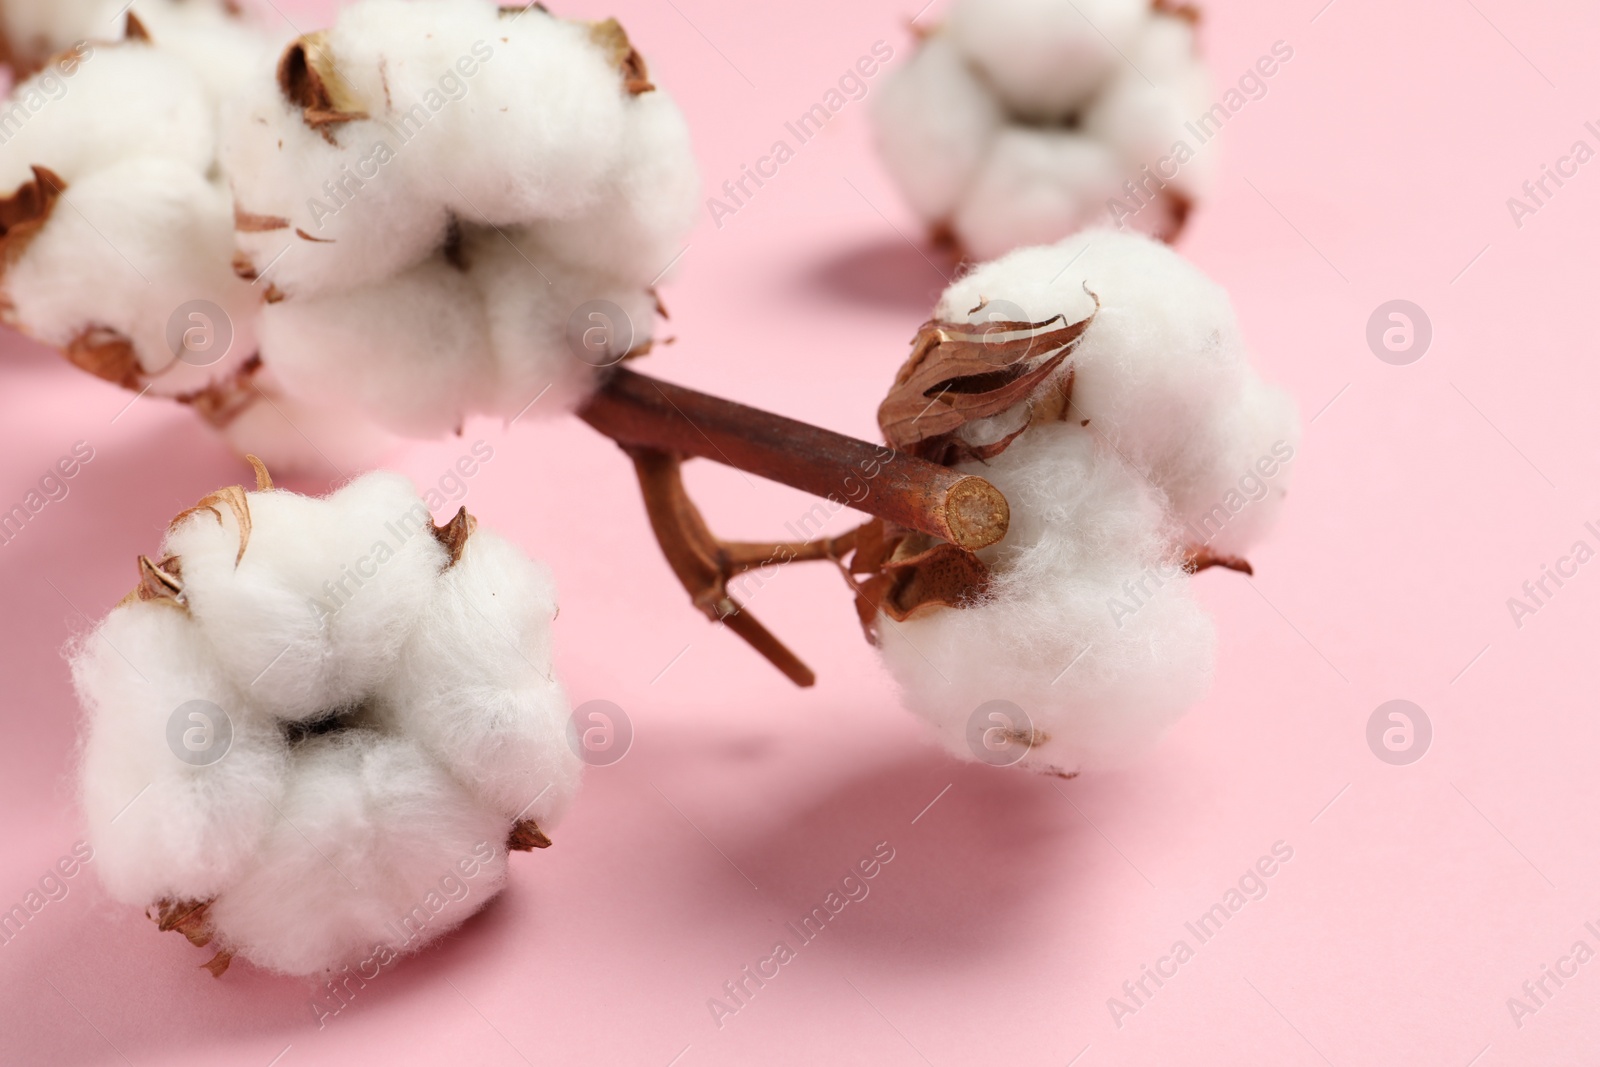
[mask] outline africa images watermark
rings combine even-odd
[[[861,503],[870,495],[872,481],[877,478],[886,464],[899,454],[890,445],[879,445],[872,456],[860,461],[840,484],[840,492],[819,499],[802,515],[794,521],[785,522],[784,529],[799,543],[811,543],[820,536],[830,520],[841,511]],[[758,565],[740,573],[728,584],[728,591],[746,605],[773,579],[781,568],[796,559],[797,553],[790,543],[774,546],[773,554]]]
[[[839,879],[837,888],[830,888],[820,903],[797,921],[785,922],[785,929],[792,933],[798,947],[803,947],[818,937],[852,902],[861,903],[870,894],[871,888],[867,883],[876,877],[897,855],[887,840],[875,844],[871,853],[861,859]],[[798,958],[797,947],[791,947],[787,940],[778,940],[768,955],[744,966],[735,978],[723,982],[722,997],[709,997],[706,1003],[713,1022],[720,1031],[727,1020],[748,1006],[757,993],[781,974],[781,968]]]
[[[472,892],[472,881],[499,853],[490,842],[478,842],[472,853],[460,859],[440,876],[434,887],[402,914],[387,922],[392,939],[372,946],[368,955],[353,966],[346,965],[325,979],[323,995],[313,997],[308,1003],[320,1029],[326,1028],[327,1022],[347,1008],[368,982],[374,980],[416,940],[423,937],[427,928],[449,904],[464,901]]]
[[[81,65],[93,56],[94,48],[88,41],[79,41],[73,47],[58,55],[32,77],[11,97],[8,107],[0,107],[0,145],[7,144],[20,133],[24,126],[50,104],[64,98],[69,88],[67,81],[77,73]]]
[[[1541,164],[1540,175],[1524,182],[1521,188],[1521,196],[1513,195],[1507,199],[1506,205],[1515,228],[1521,230],[1527,217],[1535,215],[1550,202],[1568,181],[1577,177],[1582,167],[1596,156],[1596,150],[1587,139],[1579,138],[1573,142],[1567,153],[1557,158],[1553,164]],[[1593,120],[1585,122],[1583,130],[1600,144],[1600,126]]]
[[[434,116],[450,104],[460,102],[469,92],[468,82],[493,56],[493,47],[480,39],[472,44],[469,55],[463,55],[424,92],[420,101],[381,124],[401,148],[423,133]],[[322,191],[327,201],[311,196],[307,201],[307,209],[316,228],[321,230],[327,218],[338,214],[353,202],[368,182],[376,180],[384,167],[396,157],[398,149],[387,139],[379,138],[353,166],[341,165],[339,174],[323,183]]]
[[[1507,597],[1506,605],[1516,629],[1523,628],[1525,619],[1541,611],[1567,583],[1578,576],[1580,568],[1595,557],[1596,551],[1587,539],[1579,538],[1572,544],[1567,553],[1556,558],[1553,564],[1542,564],[1538,575],[1523,582],[1520,595]],[[1584,525],[1584,533],[1600,545],[1600,528],[1592,520]]]
[[[1181,966],[1195,958],[1197,947],[1214,939],[1230,919],[1244,909],[1247,903],[1264,899],[1269,891],[1268,880],[1294,857],[1294,848],[1284,841],[1279,839],[1271,846],[1270,855],[1262,855],[1225,891],[1220,900],[1195,919],[1184,924],[1185,933],[1194,939],[1195,945],[1191,946],[1187,937],[1176,939],[1167,953],[1151,964],[1142,964],[1137,977],[1123,982],[1120,996],[1107,998],[1107,1008],[1117,1029],[1122,1029],[1126,1018],[1145,1008],[1165,983],[1178,975]]]
[[[1295,457],[1294,447],[1280,439],[1264,454],[1248,467],[1235,486],[1227,491],[1221,500],[1189,522],[1183,531],[1185,543],[1192,549],[1210,544],[1235,518],[1249,507],[1267,498],[1271,491],[1271,482]],[[1159,590],[1169,581],[1186,572],[1181,560],[1169,559],[1145,567],[1137,579],[1128,579],[1121,590],[1127,600],[1115,596],[1107,598],[1107,606],[1118,629],[1132,616],[1153,600]]]
[[[1161,192],[1197,154],[1199,150],[1218,135],[1226,123],[1251,103],[1265,98],[1269,91],[1268,81],[1295,56],[1294,50],[1284,39],[1273,42],[1269,54],[1263,55],[1208,109],[1183,125],[1193,139],[1179,138],[1153,166],[1146,164],[1138,177],[1124,182],[1125,199],[1109,198],[1106,204],[1106,223],[1120,229],[1125,227],[1127,221],[1151,205],[1162,201]]]
[[[1594,958],[1596,953],[1587,941],[1581,938],[1574,942],[1566,953],[1556,959],[1553,964],[1542,964],[1537,976],[1522,983],[1519,994],[1507,998],[1506,1005],[1511,1018],[1517,1029],[1523,1029],[1527,1017],[1535,1015],[1550,1002],[1566,983],[1579,975],[1581,967]],[[1592,921],[1585,921],[1584,930],[1600,941],[1600,928]]]
[[[36,888],[29,889],[18,903],[0,914],[0,945],[9,945],[48,905],[65,900],[70,892],[70,882],[94,856],[93,848],[86,842],[81,840],[74,843],[69,853],[61,857],[38,879]]]
[[[34,488],[29,489],[18,503],[0,513],[0,545],[8,545],[19,536],[24,528],[51,503],[58,503],[66,499],[70,491],[70,482],[95,456],[95,450],[85,441],[74,442],[69,454],[62,456],[40,476]]]
[[[326,619],[346,607],[367,583],[376,578],[381,567],[395,556],[400,548],[422,531],[432,529],[432,513],[450,503],[457,503],[467,495],[469,479],[494,457],[493,447],[480,438],[438,478],[436,485],[423,491],[422,500],[383,525],[386,535],[375,540],[367,552],[353,561],[341,565],[339,573],[323,582],[321,588],[323,597],[310,597],[311,610],[320,619]]]
[[[820,134],[828,122],[845,109],[848,103],[863,99],[868,93],[868,81],[894,57],[894,49],[883,40],[873,42],[869,54],[860,56],[823,95],[822,99],[793,120],[784,123],[784,130],[795,139],[792,146],[786,136],[776,139],[765,154],[756,159],[754,165],[741,164],[740,176],[723,182],[721,189],[723,197],[709,197],[706,206],[718,231],[724,227],[726,218],[735,215],[753,199],[766,182],[777,177],[781,167],[796,157],[798,149]]]

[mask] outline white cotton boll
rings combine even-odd
[[[1130,55],[1131,67],[1119,71],[1084,112],[1082,123],[1084,131],[1108,144],[1124,158],[1131,173],[1147,166],[1175,189],[1195,199],[1209,190],[1215,167],[1216,152],[1197,147],[1184,125],[1202,115],[1210,100],[1210,74],[1197,57],[1192,25],[1182,18],[1166,16],[1153,19]]]
[[[146,28],[163,36],[175,29],[210,29],[240,21],[226,0],[122,0],[7,0],[0,4],[0,29],[15,58],[30,67],[80,41],[115,42],[125,38],[128,14],[134,14]]]
[[[0,277],[0,291],[12,309],[7,320],[35,338],[63,348],[92,329],[110,330],[131,342],[141,375],[150,379],[152,391],[169,397],[190,393],[228,374],[256,351],[255,324],[259,295],[231,271],[232,215],[228,193],[182,163],[156,158],[137,158],[96,171],[69,187],[67,204],[58,203],[46,223]]]
[[[154,46],[182,58],[205,84],[211,102],[219,105],[244,88],[261,69],[270,69],[290,39],[288,30],[276,13],[268,26],[232,12],[215,0],[168,0],[158,3],[140,0],[131,9],[144,25]]]
[[[1011,109],[1036,120],[1063,120],[1081,106],[1124,59],[1120,53],[1133,43],[1149,16],[1149,0],[960,0],[951,8],[947,31],[962,50],[981,70]]]
[[[947,219],[974,178],[1004,121],[1003,109],[945,33],[935,33],[902,66],[887,76],[871,107],[879,151],[914,210],[929,223]]]
[[[551,672],[550,624],[557,611],[554,585],[547,570],[495,535],[481,529],[471,536],[461,557],[441,578],[439,591],[398,657],[400,666],[381,696],[382,716],[408,737],[415,738],[468,788],[508,819],[531,819],[548,830],[576,792],[581,765],[566,736],[570,704]]]
[[[269,295],[261,326],[262,359],[287,395],[346,405],[391,432],[425,437],[457,429],[471,412],[516,417],[537,401],[537,413],[571,411],[592,392],[599,369],[649,344],[655,301],[650,289],[677,259],[697,211],[698,177],[686,124],[674,102],[651,84],[618,25],[560,20],[535,7],[516,13],[484,0],[363,0],[344,9],[332,30],[299,39],[272,76],[259,76],[226,114],[220,155],[234,192],[238,246]],[[574,352],[569,326],[591,301],[619,307],[598,333],[584,325],[579,337],[601,337],[597,351]]]
[[[260,318],[262,356],[289,393],[347,404],[396,434],[431,437],[460,429],[467,413],[491,404],[494,368],[482,299],[470,274],[437,255],[402,273],[372,285],[305,296],[266,306]]]
[[[1300,428],[1297,410],[1291,395],[1248,375],[1225,442],[1219,451],[1218,473],[1224,477],[1210,483],[1210,491],[1221,493],[1208,500],[1200,491],[1186,494],[1190,502],[1179,517],[1187,523],[1185,536],[1193,543],[1206,545],[1217,555],[1239,556],[1258,543],[1275,523],[1288,490],[1293,461],[1299,452]]]
[[[252,859],[253,844],[277,817],[273,807],[281,795],[286,752],[277,724],[252,712],[214,668],[193,620],[170,604],[141,602],[120,606],[75,646],[73,678],[89,719],[83,753],[81,794],[99,875],[113,898],[142,907],[165,898],[206,898],[231,882]],[[221,762],[194,766],[176,757],[169,741],[169,721],[177,715],[180,731],[192,728],[182,709],[194,701],[203,701],[226,712],[232,724],[232,743]]]
[[[439,529],[407,480],[382,472],[364,476],[322,500],[277,490],[219,489],[173,521],[158,565],[141,559],[140,586],[71,651],[74,681],[89,716],[81,787],[101,872],[117,899],[158,908],[161,925],[220,951],[207,967],[219,975],[234,954],[276,971],[304,975],[364,959],[381,967],[454,927],[503,887],[507,851],[551,844],[531,814],[552,826],[574,794],[581,765],[565,737],[566,699],[551,671],[551,627],[556,603],[548,572],[463,514]],[[183,730],[191,701],[207,701],[213,730],[198,747]]]
[[[382,947],[390,950],[380,962],[415,949],[456,927],[502,888],[506,878],[505,819],[477,805],[452,777],[421,754],[413,742],[356,729],[309,740],[297,750],[280,805],[283,814],[257,846],[254,865],[210,906],[219,944],[269,971],[305,975],[367,961]],[[463,877],[464,863],[476,872],[470,879]]]
[[[120,161],[137,157],[157,157],[175,161],[202,175],[211,167],[215,142],[214,121],[202,81],[182,60],[143,43],[93,45],[93,54],[79,62],[70,80],[48,70],[22,83],[0,107],[0,128],[11,134],[0,146],[0,190],[12,190],[31,178],[34,165],[48,167],[68,184],[68,197],[77,179]]]
[[[433,192],[466,219],[496,225],[573,215],[598,201],[608,175],[621,164],[627,144],[629,102],[620,74],[587,24],[558,19],[535,10],[514,19],[500,20],[488,30],[483,45],[449,56],[441,68],[417,68],[417,75],[436,92],[441,77],[453,77],[461,95],[446,102],[418,144],[423,146],[421,168],[441,176]],[[479,61],[477,73],[467,79],[453,66],[463,54]],[[413,106],[403,92],[396,94],[397,110]]]
[[[408,147],[391,131],[375,123],[350,123],[342,125],[338,144],[331,144],[303,121],[300,111],[284,101],[271,68],[262,71],[226,109],[218,161],[229,177],[239,218],[236,242],[258,271],[266,271],[275,289],[290,297],[376,283],[428,257],[443,241],[451,223],[447,210],[423,196],[400,161]]]
[[[1080,234],[1052,246],[1022,249],[982,266],[952,285],[941,298],[936,317],[964,321],[982,300],[1009,300],[1037,322],[1060,313],[1066,322],[1077,322],[1094,311],[1094,293],[1101,306],[1073,353],[1072,417],[1091,419],[1091,426],[1165,492],[1177,523],[1186,527],[1224,500],[1259,457],[1270,456],[1275,441],[1294,447],[1299,430],[1292,402],[1279,390],[1262,384],[1253,369],[1226,292],[1168,247],[1144,236],[1099,229]],[[1256,510],[1269,515],[1288,478],[1286,471],[1276,475],[1279,492]]]
[[[945,25],[922,40],[910,61],[887,80],[873,108],[879,147],[888,168],[937,241],[953,238],[957,251],[980,261],[1012,249],[1048,242],[1107,220],[1175,240],[1196,200],[1210,189],[1216,152],[1195,146],[1187,125],[1208,108],[1209,80],[1189,17],[1154,10],[1146,0],[957,0]]]
[[[580,406],[596,386],[600,367],[614,365],[628,352],[644,346],[650,338],[655,311],[652,296],[639,286],[568,268],[545,257],[531,240],[519,240],[515,246],[497,235],[483,234],[467,246],[473,277],[483,296],[497,372],[497,391],[489,412],[509,420],[526,410],[532,416],[571,411]]]
[[[971,724],[975,711],[991,701],[1011,701],[1027,715],[1027,723],[1006,723],[1033,732],[1033,743],[1019,763],[1031,769],[1064,775],[1123,761],[1147,745],[1207,691],[1215,645],[1212,625],[1190,595],[1189,580],[1171,548],[1161,495],[1075,421],[1033,427],[993,461],[963,468],[987,478],[1008,497],[1011,527],[1000,544],[980,553],[994,571],[989,595],[979,604],[928,610],[898,624],[880,617],[882,654],[913,710],[932,726],[941,743],[958,758],[975,759]]]
[[[531,222],[522,229],[537,246],[565,263],[632,282],[638,288],[671,278],[669,269],[685,249],[685,237],[697,212],[700,181],[686,123],[675,102],[660,89],[638,96],[628,103],[625,158],[606,180],[603,194],[592,206],[571,217]]]
[[[358,471],[374,467],[398,445],[396,437],[345,404],[287,396],[272,380],[265,369],[253,384],[250,402],[223,422],[218,431],[237,455],[257,455],[273,470],[322,475]]]
[[[0,29],[13,56],[28,66],[85,38],[109,39],[120,35],[116,24],[104,14],[105,0],[5,0],[0,6]]]
[[[952,226],[964,249],[976,259],[992,258],[1020,245],[1059,239],[1078,230],[1103,213],[1108,199],[1115,195],[1123,172],[1114,154],[1100,142],[1070,131],[1008,127],[996,137],[984,162],[953,217]]]
[[[168,534],[163,552],[181,559],[185,598],[219,668],[234,685],[248,691],[253,705],[285,720],[313,720],[358,705],[389,671],[449,557],[432,534],[429,513],[406,478],[379,471],[356,480],[324,500],[278,491],[248,493],[251,534],[241,557],[239,520],[225,504],[191,514]]]

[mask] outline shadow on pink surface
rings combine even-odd
[[[926,315],[955,272],[955,261],[945,253],[922,242],[912,244],[895,236],[853,246],[808,265],[798,277],[806,289],[836,301]]]

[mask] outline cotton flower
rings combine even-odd
[[[63,351],[75,364],[121,386],[171,397],[187,397],[228,379],[256,352],[255,327],[260,293],[233,273],[232,200],[216,169],[217,111],[233,72],[270,57],[273,42],[199,0],[184,4],[150,4],[149,13],[162,36],[159,40],[134,14],[113,21],[111,8],[97,8],[91,26],[126,38],[83,40],[50,58],[0,106],[0,250],[0,317],[8,324]],[[33,6],[7,6],[7,12],[34,11]]]
[[[1112,231],[1089,231],[1052,246],[1023,249],[978,268],[947,289],[879,413],[890,445],[988,479],[1009,501],[1011,524],[1002,541],[973,555],[894,528],[858,540],[852,570],[863,577],[863,613],[910,705],[955,755],[1065,775],[1126,758],[1147,744],[1207,690],[1214,656],[1214,627],[1192,596],[1190,573],[1214,564],[1249,570],[1240,557],[1267,530],[1282,502],[1299,433],[1292,400],[1256,377],[1225,293],[1170,249],[1148,238]]]
[[[274,71],[262,71],[235,101],[225,125],[222,165],[231,177],[243,273],[270,272],[270,291],[260,327],[264,360],[289,394],[346,403],[397,434],[423,436],[456,430],[469,413],[514,417],[538,399],[538,412],[571,410],[594,388],[598,368],[649,348],[656,302],[652,287],[680,254],[695,208],[697,179],[683,118],[669,97],[651,83],[644,63],[614,20],[592,23],[557,18],[537,7],[509,10],[483,0],[363,0],[343,10],[332,28],[295,41]]]
[[[911,59],[887,80],[872,109],[880,152],[911,206],[937,234],[980,261],[1016,248],[1050,242],[1108,219],[1171,238],[1209,185],[1211,160],[1190,150],[1182,126],[1207,106],[1208,76],[1196,53],[1194,7],[1147,0],[956,0],[944,25],[927,35]]]
[[[237,447],[290,467],[363,467],[379,459],[397,436],[432,436],[459,429],[468,415],[562,412],[580,405],[605,367],[650,349],[659,283],[679,257],[695,208],[697,178],[683,118],[614,20],[590,24],[479,0],[364,0],[342,11],[335,26],[290,42],[205,0],[142,0],[123,21],[92,5],[65,4],[39,40],[71,39],[80,26],[105,26],[20,84],[0,111],[0,318],[110,382],[189,403]]]
[[[236,14],[229,0],[137,0],[133,4],[117,0],[6,0],[0,4],[0,58],[25,75],[34,72],[58,54],[83,41],[108,41],[120,39],[126,27],[126,15],[131,11],[141,25],[155,30],[164,38],[197,30],[206,32],[226,23],[237,23]]]
[[[507,849],[539,847],[575,792],[581,765],[566,741],[567,700],[551,673],[550,625],[557,609],[549,574],[462,511],[445,527],[435,527],[414,488],[397,474],[369,473],[322,500],[273,489],[258,464],[258,490],[222,489],[174,519],[156,558],[139,557],[140,586],[73,648],[72,673],[88,717],[80,789],[101,877],[112,896],[219,952],[209,966],[218,974],[235,954],[273,971],[303,975],[412,950],[457,925],[505,885]]]

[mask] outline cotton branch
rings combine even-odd
[[[985,480],[838,433],[665,382],[623,368],[616,371],[579,414],[591,426],[620,445],[634,461],[654,532],[671,566],[699,610],[727,625],[800,686],[813,684],[814,674],[727,593],[727,580],[750,568],[807,559],[834,559],[843,545],[831,540],[782,545],[721,542],[713,536],[683,487],[680,468],[684,458],[706,458],[846,505],[969,551],[997,543],[1006,533],[1010,512],[1004,496]]]

